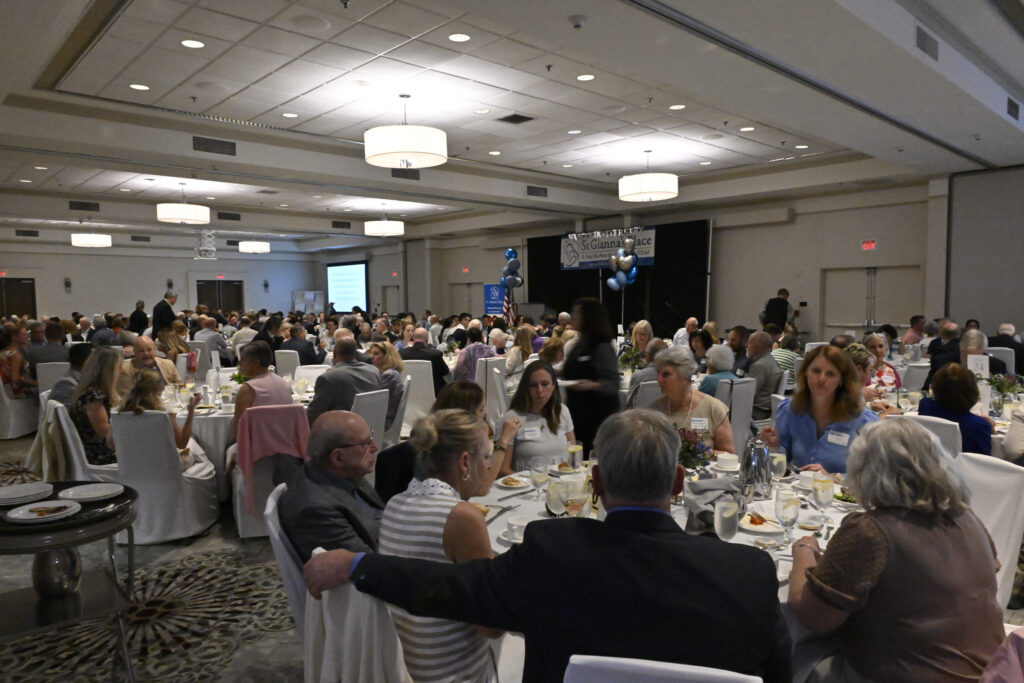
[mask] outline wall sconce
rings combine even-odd
[[[269,292],[269,284],[268,280],[263,280],[262,284],[264,292]]]
[[[72,289],[72,282],[70,278],[65,276],[64,281],[64,286],[66,293],[71,293]]]
[[[173,280],[169,277],[166,282],[166,287],[168,290],[172,290],[174,286]]]

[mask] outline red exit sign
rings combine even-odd
[[[861,251],[867,251],[876,249],[876,240],[865,240],[861,242]]]

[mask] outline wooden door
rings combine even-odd
[[[28,315],[32,318],[36,318],[35,280],[31,278],[0,278],[0,315],[8,316],[17,315],[21,316]]]

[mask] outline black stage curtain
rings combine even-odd
[[[614,292],[604,282],[613,272],[609,269],[564,271],[560,269],[560,236],[527,239],[528,257],[528,302],[543,303],[548,311],[569,311],[573,301],[581,297],[597,297],[603,300],[613,323],[621,322],[625,325],[632,321],[646,319],[652,324],[656,337],[670,337],[691,315],[703,322],[707,319],[707,268],[710,243],[710,222],[704,220],[656,225],[655,262],[653,266],[640,266],[637,282],[624,291]]]

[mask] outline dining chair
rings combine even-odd
[[[790,370],[783,370],[776,388],[776,394],[786,395],[785,394],[789,387]]]
[[[493,384],[496,388],[494,396],[497,403],[496,410],[499,420],[506,414],[509,408],[509,396],[504,387],[504,368],[500,367],[492,367],[490,370]]]
[[[139,493],[136,505],[137,515],[133,525],[135,544],[154,544],[198,535],[217,522],[220,512],[214,466],[208,461],[196,464],[183,472],[167,412],[146,410],[141,414],[115,413],[110,416],[116,447],[120,482],[133,488]],[[119,532],[117,539],[119,543],[125,542],[126,532]]]
[[[1024,498],[1019,494],[1024,488],[1024,467],[988,456],[970,453],[961,453],[952,466],[962,477],[971,493],[970,507],[987,529],[995,547],[1000,567],[996,574],[997,584],[997,600],[1000,607],[1005,608],[1011,596],[1018,557],[1024,535]]]
[[[1004,347],[989,347],[987,350],[988,355],[1002,360],[1006,365],[1008,373],[1013,374],[1015,371],[1015,349]]]
[[[387,406],[390,392],[386,389],[359,393],[354,396],[351,411],[364,419],[372,431],[379,448],[384,437]],[[371,471],[365,478],[372,486],[374,482],[374,475]]]
[[[180,379],[184,381],[188,371],[188,356],[182,353],[178,353],[175,357],[174,361],[176,370]]]
[[[196,371],[195,376],[199,378],[205,378],[207,372],[211,367],[209,347],[204,341],[188,341],[187,343],[190,350],[196,353]]]
[[[804,360],[802,356],[795,359],[794,360],[792,375],[794,383],[795,384],[797,376],[802,365]]]
[[[401,434],[405,412],[410,396],[410,388],[412,383],[412,379],[410,375],[406,375],[403,384],[403,392],[391,425],[383,434],[379,446],[381,450],[399,443],[401,439]]]
[[[906,366],[906,369],[901,379],[901,388],[906,391],[920,392],[930,370],[930,363],[925,362],[921,363],[911,363]]]
[[[656,380],[648,380],[640,383],[632,397],[632,405],[629,407],[646,408],[659,399],[661,395],[661,389]]]
[[[805,355],[815,348],[821,346],[825,346],[829,344],[829,342],[809,342],[805,344],[804,353]]]
[[[271,545],[280,573],[295,624],[295,630],[300,642],[304,642],[306,589],[302,571],[303,563],[294,547],[281,526],[277,503],[287,488],[287,483],[281,483],[272,490],[267,498],[263,515]]]
[[[44,415],[49,398],[52,392],[52,389],[48,389],[44,391],[40,391],[38,399],[39,399],[39,416],[40,424],[42,424],[44,420]]]
[[[504,357],[478,358],[476,372],[475,382],[484,390],[484,398],[487,418],[491,425],[497,424],[503,414],[500,410],[500,399],[497,394],[505,394],[505,386],[504,379],[497,381],[492,370],[498,367],[504,373],[506,363]]]
[[[729,415],[733,433],[734,447],[739,453],[744,448],[751,434],[752,406],[756,390],[756,380],[752,378],[743,378],[734,380],[719,380],[715,396],[729,407]]]
[[[300,366],[296,368],[293,377],[295,381],[305,378],[310,386],[313,386],[317,378],[326,371],[330,370],[332,366],[323,364],[319,365],[310,365]]]
[[[278,350],[274,351],[276,374],[280,376],[290,375],[294,378],[296,370],[300,367],[298,352],[293,350]]]
[[[52,389],[57,380],[66,374],[70,366],[69,362],[45,362],[36,364],[36,374],[38,385],[38,391],[43,392]]]
[[[66,470],[70,479],[81,481],[98,481],[115,483],[119,482],[118,464],[100,465],[92,465],[88,463],[85,453],[84,446],[65,406],[54,401],[54,411],[62,440],[62,444],[67,465]]]
[[[770,424],[774,427],[777,410],[782,401],[785,400],[786,396],[781,394],[771,394],[771,407]]]
[[[955,457],[962,451],[962,439],[959,425],[955,422],[936,417],[911,414],[910,415],[892,416],[913,420],[932,433],[939,439],[941,445],[950,457]]]
[[[402,437],[409,435],[416,421],[429,413],[435,399],[433,374],[431,362],[426,360],[404,360],[404,373],[411,377],[410,396],[407,402],[401,430]]]
[[[563,681],[567,683],[620,683],[625,680],[634,683],[661,683],[676,682],[699,683],[759,683],[763,680],[759,677],[725,670],[693,665],[637,659],[574,654],[570,658]]]
[[[0,385],[0,439],[11,439],[26,435],[37,429],[39,417],[39,403],[34,397],[28,396],[16,399],[8,395],[9,385]]]

